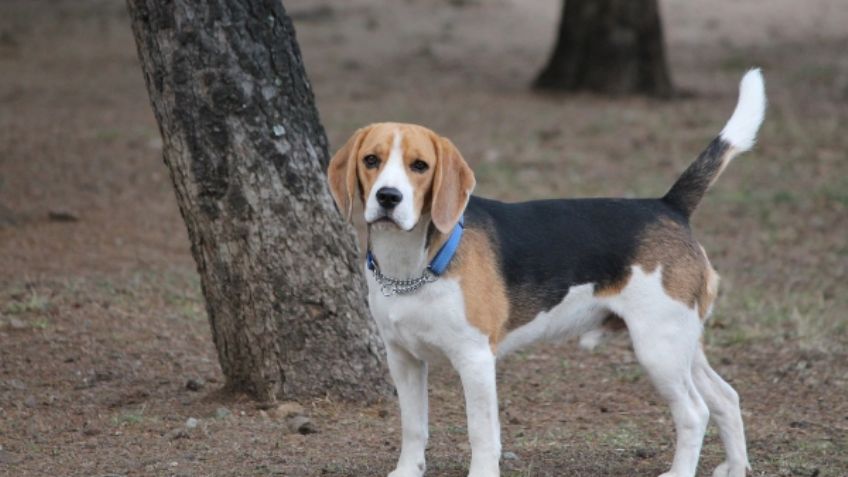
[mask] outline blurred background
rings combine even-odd
[[[848,472],[848,240],[848,2],[837,0],[660,1],[669,68],[678,94],[671,99],[542,93],[530,89],[555,44],[562,2],[558,0],[285,0],[333,151],[358,127],[377,120],[421,123],[453,139],[476,172],[479,195],[509,200],[572,196],[659,196],[718,132],[734,108],[739,78],[751,66],[763,67],[770,107],[756,149],[733,163],[706,197],[694,219],[696,233],[722,277],[722,293],[704,336],[709,357],[742,397],[755,475],[841,476]],[[394,401],[367,406],[323,400],[303,404],[315,422],[317,434],[285,433],[276,417],[243,398],[218,392],[222,382],[185,229],[161,154],[162,144],[148,99],[124,2],[101,0],[4,0],[0,5],[0,475],[383,475],[393,468],[400,424]],[[578,475],[648,475],[662,473],[672,453],[672,422],[633,358],[626,337],[618,337],[591,354],[572,346],[535,348],[502,362],[499,379],[506,475]],[[438,369],[433,377],[429,475],[463,475],[467,451],[461,395],[452,372]],[[710,431],[702,460],[703,473],[722,460],[717,435]]]

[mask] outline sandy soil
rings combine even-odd
[[[338,145],[358,126],[381,119],[423,123],[453,138],[476,171],[480,194],[511,200],[558,196],[648,196],[662,193],[719,129],[733,108],[738,78],[751,64],[764,67],[771,104],[757,150],[734,163],[701,205],[694,225],[723,279],[723,294],[706,332],[708,356],[742,396],[754,472],[758,476],[848,476],[848,213],[848,139],[843,132],[848,120],[848,2],[837,0],[662,1],[673,79],[689,96],[673,101],[535,95],[527,87],[545,59],[555,33],[559,4],[550,0],[409,0],[388,6],[374,0],[288,1],[331,144]],[[319,432],[306,435],[288,433],[283,422],[245,397],[225,394],[184,227],[176,207],[122,1],[7,0],[0,5],[0,476],[198,475],[371,476],[390,472],[399,446],[399,419],[394,399],[372,406],[326,399],[303,403]],[[538,347],[503,361],[499,377],[504,449],[516,458],[504,461],[504,476],[660,475],[673,455],[671,419],[634,360],[624,335],[589,354],[571,344]],[[429,475],[463,476],[469,459],[463,407],[456,378],[449,369],[435,369],[432,380]],[[723,459],[716,432],[709,430],[700,471],[705,476]],[[187,418],[197,418],[197,426],[181,434]]]

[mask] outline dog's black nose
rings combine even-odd
[[[376,194],[376,198],[379,205],[386,209],[391,209],[401,202],[403,197],[402,193],[398,189],[391,187],[381,187]]]

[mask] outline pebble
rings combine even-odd
[[[503,460],[510,461],[518,460],[518,457],[515,453],[507,451],[502,454],[502,456]]]
[[[290,432],[304,435],[316,433],[319,431],[308,417],[301,415],[295,415],[287,418],[287,426]]]
[[[232,414],[230,410],[225,407],[218,407],[215,412],[215,416],[220,419],[228,417]]]
[[[79,215],[69,210],[57,209],[48,211],[48,218],[53,221],[62,222],[74,222],[79,221]]]
[[[172,430],[163,436],[168,440],[172,440],[188,438],[190,433],[184,428],[180,427]]]
[[[188,429],[193,429],[197,427],[199,423],[198,419],[197,419],[193,417],[189,417],[186,421],[185,424],[185,428]]]
[[[83,435],[88,436],[93,436],[97,435],[101,433],[101,430],[95,427],[91,427],[87,426],[82,430]]]
[[[205,385],[205,381],[200,378],[194,379],[196,378],[191,378],[187,380],[185,385],[186,389],[195,392],[200,391]]]

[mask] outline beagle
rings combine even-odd
[[[501,448],[495,373],[496,359],[536,341],[578,336],[583,347],[595,345],[606,327],[626,325],[638,360],[671,408],[677,439],[672,468],[663,477],[694,477],[709,416],[717,424],[727,458],[712,474],[716,477],[743,477],[749,468],[738,395],[708,364],[699,338],[716,296],[719,278],[691,231],[689,219],[707,190],[735,156],[751,148],[764,115],[766,101],[761,73],[755,68],[741,80],[738,105],[725,127],[661,199],[594,198],[506,203],[471,195],[476,178],[453,142],[419,125],[380,122],[358,130],[333,157],[328,168],[329,188],[340,211],[350,220],[356,196],[363,203],[368,232],[366,268],[369,306],[386,346],[389,367],[399,398],[402,426],[402,445],[397,466],[389,477],[421,477],[425,470],[425,448],[428,437],[427,364],[445,357],[459,373],[464,391],[471,451],[469,477],[498,477]]]

